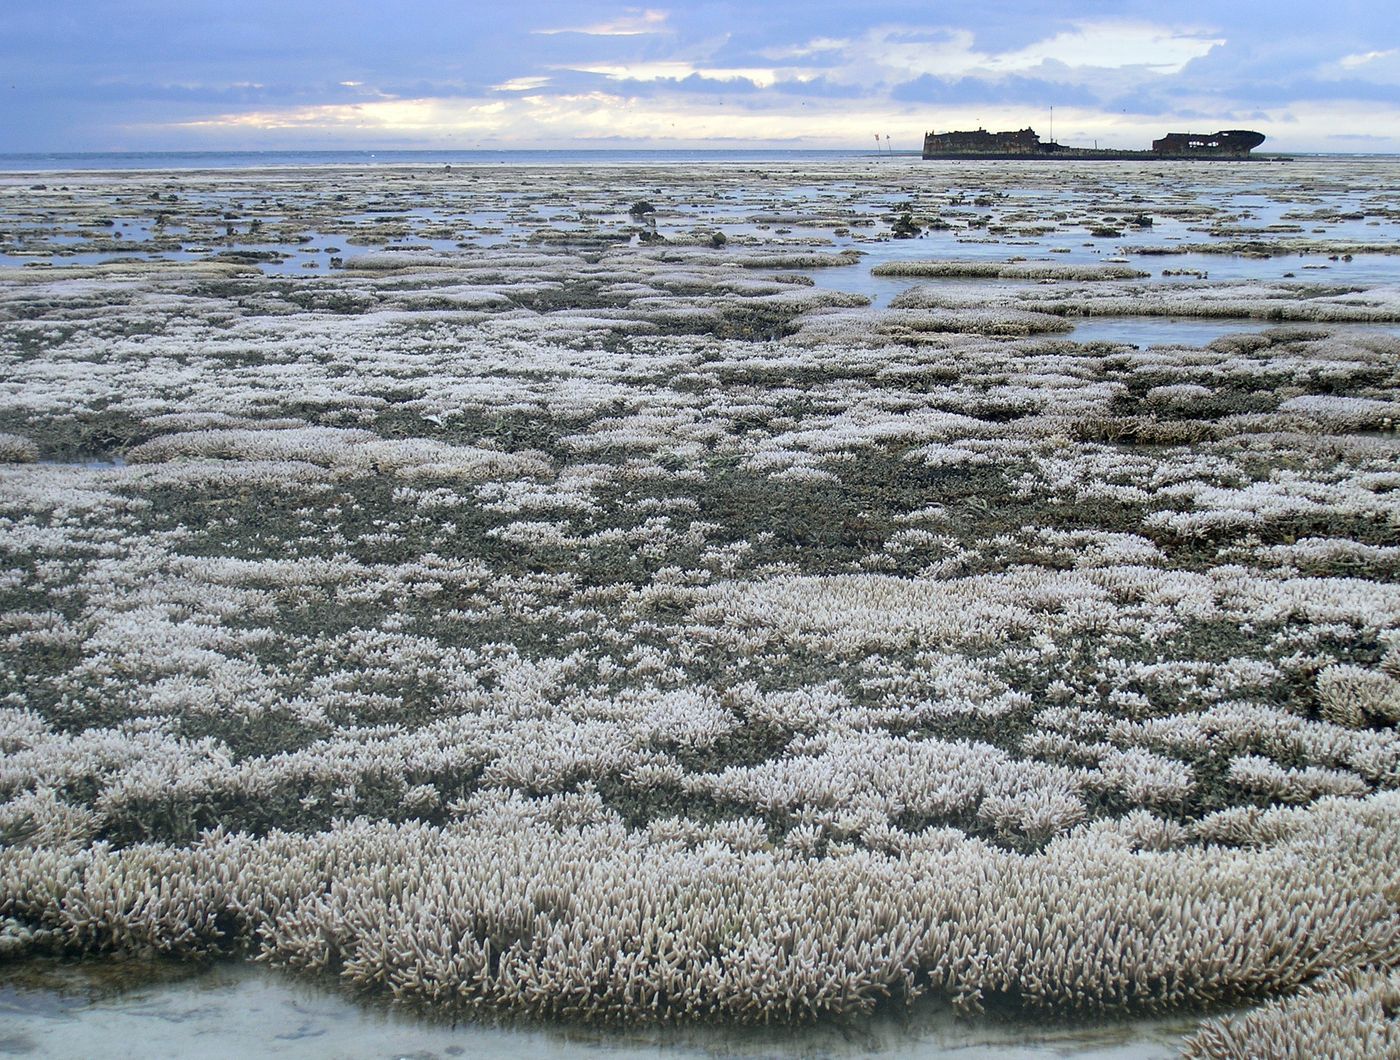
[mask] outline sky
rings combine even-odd
[[[1066,144],[1143,148],[1163,132],[1250,128],[1268,135],[1267,151],[1400,151],[1400,5],[1390,0],[1173,0],[894,2],[759,0],[635,5],[568,0],[0,0],[0,152],[44,151],[757,147],[818,148],[919,148],[927,130],[1033,128]]]

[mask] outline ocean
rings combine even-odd
[[[394,150],[58,152],[0,153],[0,172],[175,170],[231,169],[271,167],[434,165],[558,165],[624,163],[628,164],[723,163],[745,163],[783,161],[814,161],[866,157],[907,157],[918,152],[877,153],[864,150],[771,149],[599,150]]]
[[[919,150],[873,151],[866,149],[733,149],[572,149],[550,150],[351,150],[42,152],[0,153],[0,173],[28,173],[35,172],[242,169],[282,167],[446,165],[538,165],[719,163],[806,162],[842,159],[919,157]],[[1295,152],[1288,157],[1303,159],[1353,159],[1359,161],[1400,161],[1400,154],[1319,154]]]

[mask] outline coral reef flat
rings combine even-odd
[[[1322,161],[1273,166],[946,164],[893,159],[695,165],[385,167],[0,175],[0,962],[252,959],[448,1019],[515,1017],[604,1024],[757,1025],[887,1019],[907,1006],[1078,1019],[1156,1014],[1200,1024],[1180,1046],[1193,1056],[1400,1051],[1400,435],[1400,224],[1390,163]],[[259,989],[221,962],[228,992]]]

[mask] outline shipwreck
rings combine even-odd
[[[1170,133],[1153,141],[1150,150],[1130,150],[1071,147],[1052,141],[1042,141],[1031,127],[1019,130],[993,133],[983,129],[926,134],[923,149],[923,159],[1076,159],[1143,160],[1172,159],[1237,160],[1250,158],[1252,151],[1265,141],[1265,135],[1252,130],[1224,130],[1208,134],[1188,133]]]

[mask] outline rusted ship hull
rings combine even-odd
[[[1265,141],[1265,135],[1249,130],[1224,130],[1209,134],[1173,133],[1153,141],[1151,150],[1092,149],[1068,147],[1052,141],[1042,141],[1030,127],[1022,130],[994,133],[980,130],[925,134],[923,159],[1014,160],[1122,160],[1145,161],[1172,160],[1245,160],[1252,157],[1251,151]]]

